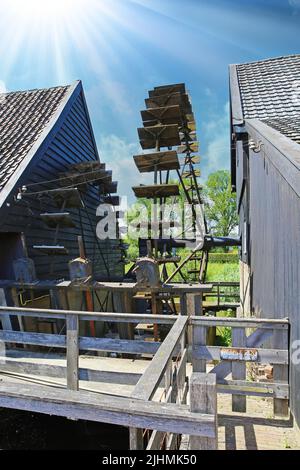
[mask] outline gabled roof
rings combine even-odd
[[[8,189],[12,180],[16,181],[20,176],[47,137],[49,133],[57,122],[63,110],[77,87],[81,89],[81,82],[76,82],[72,85],[52,88],[26,91],[12,92],[0,94],[0,203],[3,203],[4,196],[7,197]]]
[[[300,144],[300,55],[292,55],[290,56],[281,57],[261,61],[230,66],[230,81],[232,113],[232,125],[242,126],[246,120],[253,119],[259,119]]]

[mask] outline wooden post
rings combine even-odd
[[[203,312],[202,301],[202,295],[188,294],[186,296],[187,310],[187,314],[189,317],[192,316],[202,316]],[[187,343],[190,347],[192,344],[192,326],[188,324],[187,331]]]
[[[77,391],[79,388],[79,375],[78,371],[79,365],[79,337],[78,332],[79,326],[78,315],[67,315],[67,319],[66,323],[67,327],[67,364],[67,387],[68,389]]]
[[[144,450],[143,435],[143,429],[139,428],[130,428],[129,430],[130,450]]]
[[[187,315],[187,294],[182,293],[180,297],[180,314],[183,315]]]
[[[273,335],[273,348],[276,349],[289,350],[289,335],[288,330],[274,330]],[[273,404],[274,416],[285,417],[289,415],[289,401],[286,399],[282,399],[274,398]],[[288,383],[288,365],[273,365],[273,378],[274,382],[283,381]]]
[[[1,315],[0,320],[1,321],[3,330],[11,331],[13,329],[12,326],[11,319],[9,315]],[[5,290],[1,288],[0,291],[0,306],[7,306],[7,295],[6,290]]]
[[[192,356],[193,372],[206,372],[206,359],[196,359],[194,353],[198,346],[205,346],[207,343],[207,327],[203,326],[193,325],[192,328],[192,352],[193,350]],[[202,296],[194,296],[194,313],[200,316],[202,315]]]
[[[216,450],[218,447],[218,437],[217,414],[217,391],[216,376],[215,374],[193,373],[190,380],[190,412],[199,413],[211,414],[215,416],[215,437],[213,438],[190,436],[189,443],[189,450]]]
[[[246,336],[244,328],[232,328],[232,346],[241,348],[246,347]],[[242,380],[246,380],[246,363],[239,361],[232,361],[232,379]],[[236,394],[232,394],[232,411],[239,412],[246,412],[246,396]]]

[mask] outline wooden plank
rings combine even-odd
[[[185,397],[184,396],[185,386],[187,378],[186,368],[187,364],[187,349],[184,349],[182,356],[178,365],[177,371],[178,391],[178,402],[181,404],[185,403],[184,399]]]
[[[164,341],[161,345],[148,367],[136,386],[132,394],[132,398],[137,398],[143,400],[151,400],[154,394],[157,389],[175,350],[178,345],[181,338],[184,333],[187,322],[187,317],[180,316],[175,323]]]
[[[192,324],[203,326],[216,326],[244,328],[255,328],[270,329],[287,330],[289,327],[289,323],[287,319],[272,319],[250,318],[239,318],[217,317],[192,317],[191,320]]]
[[[255,359],[255,362],[265,364],[276,364],[287,365],[289,361],[289,356],[287,350],[270,349],[256,349],[257,355],[257,359]],[[199,359],[212,360],[221,360],[221,350],[230,352],[234,348],[223,348],[215,346],[201,346],[192,350],[195,357]],[[251,355],[252,349],[250,348],[237,348],[241,351],[242,355],[250,353]],[[247,358],[241,359],[241,361],[247,362]],[[235,360],[228,359],[233,362]]]
[[[289,394],[289,387],[288,383],[282,383],[260,382],[253,382],[245,380],[217,380],[217,385],[218,393],[228,393],[233,394],[238,391],[240,395],[249,396],[257,396],[274,397],[283,399],[287,399]]]
[[[155,185],[145,185],[132,187],[134,193],[137,198],[146,198],[163,197],[178,196],[179,194],[179,188],[177,184],[157,184]]]
[[[33,375],[50,377],[55,378],[67,378],[67,370],[65,366],[61,366],[50,364],[27,362],[21,361],[18,359],[13,360],[1,355],[0,360],[0,372],[10,373],[24,375]],[[136,385],[142,374],[134,373],[125,373],[110,371],[100,371],[93,369],[79,368],[79,380],[84,381],[89,381],[105,383],[132,385]]]
[[[129,433],[129,446],[130,450],[144,450],[144,448],[143,429],[139,428],[130,428]]]
[[[283,416],[285,417],[289,415],[289,399],[284,399],[274,398],[273,408],[275,416]],[[288,354],[289,345],[288,332],[284,332],[274,331],[273,340],[273,348],[282,348],[286,349]],[[287,365],[274,365],[273,370],[273,377],[274,381],[281,381],[288,382],[289,378],[289,373]]]
[[[92,319],[97,319],[100,321],[120,322],[131,323],[148,323],[153,320],[153,316],[150,314],[131,314],[125,313],[103,312],[91,312],[66,310],[36,309],[37,308],[32,309],[17,307],[0,307],[0,316],[7,314],[41,318],[57,318],[64,319],[68,316],[74,314],[79,315],[80,320],[85,319],[90,321]],[[165,324],[174,324],[178,318],[176,315],[156,315],[156,323]]]
[[[183,292],[188,293],[195,293],[210,292],[212,289],[212,284],[205,284],[197,283],[191,284],[169,283],[165,283],[160,286],[150,287],[152,288],[137,286],[136,283],[128,282],[101,282],[81,283],[77,283],[69,281],[39,281],[35,283],[25,284],[27,283],[20,283],[13,280],[0,280],[0,288],[10,288],[14,287],[23,289],[40,290],[58,289],[63,290],[102,291],[119,292],[128,290],[134,292],[141,292],[145,291],[158,292],[166,292],[178,295]]]
[[[207,339],[207,328],[204,326],[194,325],[192,330],[193,336],[192,352],[192,356],[193,372],[206,372],[206,358],[204,357],[198,357],[196,353],[196,352],[200,350],[201,347],[206,347]]]
[[[205,413],[196,413],[190,412],[187,406],[174,404],[150,402],[128,398],[81,391],[74,391],[48,387],[0,382],[0,407],[24,410],[52,415],[63,416],[73,419],[80,419],[101,422],[123,426],[151,429],[172,433],[175,429],[178,434],[188,434],[215,437],[215,420],[212,415]]]
[[[230,65],[230,93],[232,109],[232,119],[233,125],[242,125],[244,122],[241,100],[240,92],[239,83],[237,72],[237,65]]]
[[[190,436],[189,446],[190,450],[216,450],[218,447],[218,438],[217,415],[217,397],[216,376],[212,374],[197,373],[193,373],[190,382],[190,410],[195,413],[202,413],[204,412],[212,415],[215,420],[215,435],[211,438]]]
[[[242,348],[246,347],[246,336],[244,328],[232,328],[232,346],[235,347]],[[232,364],[232,379],[245,380],[246,378],[246,363],[233,361]],[[232,411],[237,412],[246,412],[246,397],[244,396],[232,394]]]
[[[177,124],[173,125],[160,125],[148,127],[138,128],[138,133],[141,147],[144,149],[153,149],[157,147],[157,143],[161,147],[171,147],[179,145],[181,143],[178,126]]]
[[[5,330],[12,330],[12,325],[11,320],[9,314],[4,314],[0,316],[0,320],[2,324],[2,328]],[[5,289],[1,288],[0,289],[0,306],[3,307],[7,306],[6,296],[5,291]]]
[[[78,337],[79,329],[79,323],[77,315],[67,316],[66,327],[67,328],[66,335],[66,344],[67,352],[66,350],[67,362],[67,388],[70,390],[79,390],[79,376],[78,372],[79,362],[79,335]]]
[[[79,347],[81,350],[115,352],[133,354],[155,354],[158,350],[161,343],[151,343],[146,341],[132,340],[122,340],[107,338],[79,337]],[[57,348],[62,348],[66,347],[66,335],[47,334],[39,333],[0,331],[0,340],[11,343],[22,344],[27,344]],[[70,317],[66,317],[68,322]]]
[[[151,172],[155,171],[155,167],[159,171],[167,171],[179,169],[180,165],[177,153],[176,151],[166,151],[164,152],[158,152],[147,154],[136,155],[133,157],[137,167],[141,173],[147,172]]]

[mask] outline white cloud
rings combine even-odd
[[[107,165],[107,168],[113,170],[113,180],[118,182],[118,194],[121,196],[127,196],[130,202],[134,202],[134,194],[132,190],[132,186],[136,186],[140,184],[151,184],[152,179],[150,174],[141,174],[137,169],[133,159],[133,155],[142,153],[139,144],[126,142],[126,141],[113,134],[108,135],[101,135],[97,142],[100,155],[100,160]]]
[[[293,7],[300,8],[300,0],[288,0],[290,5]]]
[[[293,14],[296,15],[299,13],[300,7],[300,0],[288,0],[288,2],[291,7],[293,11]]]
[[[204,179],[212,172],[229,167],[230,160],[229,119],[229,101],[223,108],[221,114],[213,113],[213,117],[208,122],[203,124],[203,136],[207,145],[205,150],[202,154],[202,172]]]

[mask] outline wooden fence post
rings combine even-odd
[[[79,374],[78,370],[79,366],[79,337],[78,333],[79,327],[79,320],[77,315],[69,314],[71,315],[67,315],[66,321],[67,331],[66,337],[67,345],[67,387],[68,389],[77,391],[79,388]]]
[[[289,350],[289,329],[285,330],[273,330],[273,348],[276,349]],[[283,399],[274,398],[273,404],[274,416],[285,417],[289,415],[289,400]],[[288,365],[273,365],[273,378],[274,382],[283,381],[288,383],[289,375]]]
[[[144,450],[143,435],[143,429],[139,428],[129,428],[129,436],[130,446],[130,450]]]
[[[190,412],[212,414],[215,416],[215,437],[212,438],[195,436],[190,436],[189,443],[189,450],[216,450],[218,447],[218,436],[217,413],[217,389],[216,376],[215,374],[193,373],[190,380]]]
[[[246,347],[246,336],[244,328],[232,328],[232,346],[237,348],[241,348]],[[232,379],[242,380],[246,380],[246,363],[239,361],[232,361]],[[246,396],[236,394],[232,394],[232,411],[239,412],[246,412]]]

